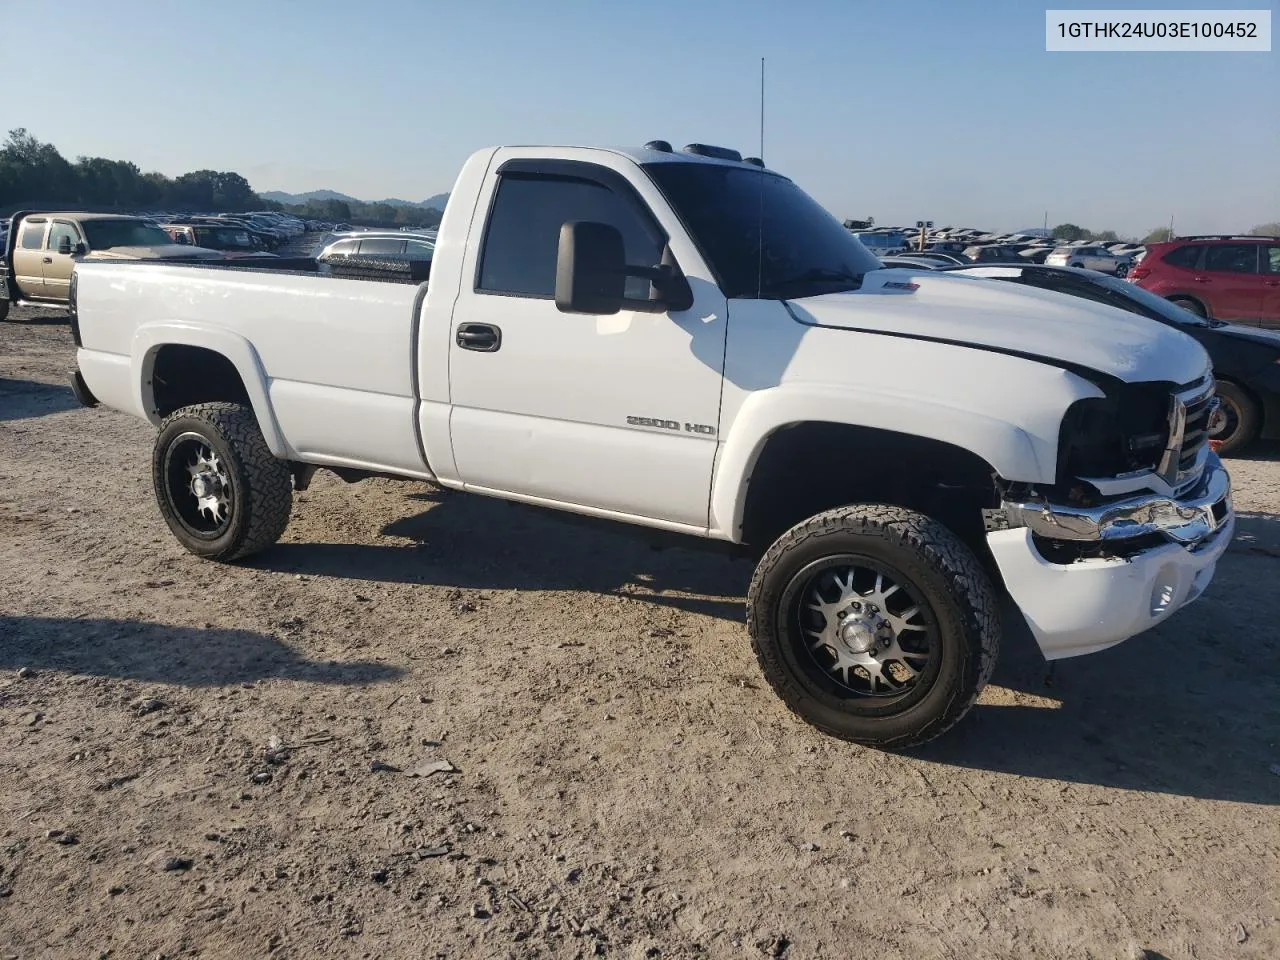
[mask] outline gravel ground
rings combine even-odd
[[[74,353],[64,318],[17,311],[0,328],[0,844],[0,956],[21,958],[408,957],[1274,958],[1280,955],[1280,602],[1280,466],[1275,449],[1232,462],[1241,529],[1207,595],[1168,624],[1105,653],[1061,663],[1051,679],[1024,634],[1008,634],[995,681],[959,728],[913,755],[890,755],[826,739],[790,716],[760,679],[745,636],[742,602],[750,568],[692,548],[657,551],[628,534],[521,507],[380,479],[350,486],[325,473],[297,501],[282,544],[242,566],[217,566],[187,556],[159,520],[148,479],[152,428],[115,412],[77,408],[65,381]]]

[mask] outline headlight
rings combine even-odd
[[[1108,385],[1106,397],[1083,399],[1071,405],[1063,419],[1059,437],[1059,484],[1065,484],[1082,477],[1113,477],[1128,473],[1155,469],[1167,444],[1170,392],[1168,384],[1141,383]]]

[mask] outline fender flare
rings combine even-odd
[[[249,340],[229,330],[178,320],[144,323],[135,331],[131,347],[131,377],[134,388],[134,403],[158,427],[162,419],[155,412],[152,377],[156,355],[163,346],[176,345],[204,348],[221,355],[233,364],[247,391],[253,411],[271,454],[283,460],[292,456],[274,413],[268,390],[268,376],[258,354]]]
[[[1002,478],[1030,482],[1053,482],[1056,465],[1056,430],[1052,437],[1037,437],[1020,425],[983,412],[961,408],[919,396],[900,397],[884,393],[851,393],[847,387],[815,384],[802,390],[769,389],[751,395],[744,403],[717,458],[711,493],[709,527],[721,537],[740,542],[750,477],[765,446],[779,429],[804,422],[821,422],[894,431],[959,447],[980,458]],[[1090,392],[1087,388],[1078,395],[1087,396]]]

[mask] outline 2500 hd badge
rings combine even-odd
[[[682,425],[678,421],[655,418],[628,416],[626,422],[630,425],[655,427],[670,430],[680,430]],[[714,435],[717,429],[713,426],[701,424],[694,424],[686,422],[683,429],[687,432],[705,435]]]

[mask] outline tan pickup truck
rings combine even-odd
[[[67,303],[73,267],[77,260],[125,259],[134,260],[173,260],[220,259],[225,255],[220,251],[176,243],[164,230],[141,218],[122,215],[74,212],[15,213],[4,253],[7,269],[0,268],[0,320],[6,314],[10,302],[57,307]]]

